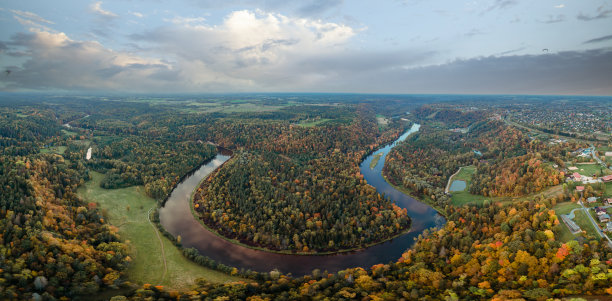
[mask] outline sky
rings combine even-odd
[[[479,1],[442,0],[258,0],[110,0],[98,1],[76,0],[37,1],[27,0],[0,0],[0,69],[0,91],[13,92],[214,93],[233,92],[297,92],[479,94],[549,94],[612,95],[612,1],[592,0],[486,0]]]

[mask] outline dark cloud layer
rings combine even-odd
[[[581,52],[576,51],[551,54],[496,57],[488,57],[466,60],[459,60],[448,64],[412,69],[393,69],[375,73],[362,72],[351,76],[347,74],[338,77],[336,82],[330,81],[324,88],[329,91],[337,91],[349,85],[353,90],[343,89],[348,92],[407,93],[456,93],[479,94],[573,94],[596,95],[612,95],[612,49],[608,48]]]
[[[588,40],[582,43],[584,44],[597,43],[612,40],[612,35],[606,35],[608,36],[604,36]]]
[[[577,19],[584,21],[590,21],[609,18],[610,17],[612,17],[612,9],[608,9],[605,5],[603,5],[599,7],[595,13],[596,14],[585,14],[581,12],[577,17]]]

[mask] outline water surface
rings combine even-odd
[[[202,226],[192,215],[190,209],[190,202],[191,194],[196,188],[200,181],[229,159],[228,155],[218,154],[212,161],[203,165],[191,175],[187,177],[174,189],[166,203],[159,211],[160,220],[163,227],[174,236],[181,235],[183,247],[194,247],[203,255],[226,265],[263,272],[277,269],[282,272],[299,276],[311,273],[315,269],[325,270],[333,272],[352,267],[359,267],[368,268],[374,264],[394,262],[401,257],[402,253],[414,244],[414,239],[426,229],[444,224],[446,220],[436,212],[433,208],[410,197],[394,188],[383,179],[381,172],[388,152],[399,142],[404,140],[411,134],[418,131],[420,125],[416,124],[393,143],[375,152],[369,156],[359,165],[365,180],[371,185],[402,208],[406,208],[412,220],[410,232],[392,240],[368,248],[353,252],[318,256],[290,255],[274,253],[251,249],[231,243],[226,240],[215,235]],[[373,156],[380,153],[384,154],[375,168],[369,168]]]

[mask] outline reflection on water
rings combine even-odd
[[[399,141],[403,141],[410,134],[418,131],[420,125],[414,125],[411,129],[399,138],[396,142],[381,149],[366,158],[360,165],[361,171],[366,181],[387,197],[395,202],[399,207],[406,208],[412,220],[410,232],[395,239],[366,249],[348,253],[318,256],[287,255],[255,250],[233,244],[215,235],[202,226],[192,215],[190,209],[190,198],[200,181],[229,159],[229,154],[219,154],[210,162],[202,166],[190,176],[185,178],[173,191],[164,206],[159,211],[160,220],[163,227],[174,236],[181,235],[182,243],[185,248],[195,247],[201,254],[226,265],[263,272],[267,272],[275,268],[284,273],[291,273],[296,276],[308,274],[314,269],[326,270],[332,272],[353,267],[360,267],[367,268],[375,264],[393,262],[400,258],[402,253],[414,244],[414,239],[426,229],[444,224],[445,220],[430,206],[423,204],[395,189],[384,180],[381,173],[386,156],[393,146]],[[383,154],[378,165],[374,169],[369,168],[373,156],[379,153]]]

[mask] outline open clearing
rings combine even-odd
[[[587,234],[595,238],[599,239],[600,237],[594,227],[586,213],[582,210],[576,210],[575,212],[575,216],[574,220],[576,223],[582,230],[587,232]]]
[[[532,199],[537,195],[542,195],[548,197],[562,193],[562,185],[559,185],[547,188],[542,191],[525,196],[517,197],[487,197],[480,195],[471,194],[469,191],[472,175],[476,172],[475,166],[467,166],[461,168],[461,171],[453,177],[453,180],[461,180],[466,181],[466,188],[462,191],[451,192],[451,200],[453,205],[458,206],[462,206],[468,204],[482,204],[485,200],[489,200],[493,202],[511,202]]]
[[[331,120],[332,119],[320,118],[322,119],[310,120],[303,120],[298,123],[299,126],[306,127],[313,127],[324,123]]]
[[[603,170],[603,175],[609,174],[610,172],[598,164],[581,164],[577,163],[579,164],[574,165],[579,169],[575,171],[584,176],[588,176],[590,177],[594,175],[592,174],[595,174],[599,176],[602,172]]]
[[[577,203],[567,202],[563,202],[565,203],[560,203],[556,205],[553,209],[558,217],[561,225],[562,224],[560,236],[557,239],[563,242],[566,242],[575,238],[575,237],[561,219],[560,215],[570,213],[574,209],[581,207]]]
[[[65,152],[67,148],[66,146],[52,146],[50,147],[42,148],[40,149],[40,153],[51,153],[63,155]]]
[[[164,269],[161,248],[157,235],[157,230],[152,227],[147,218],[147,212],[156,205],[156,201],[144,195],[144,189],[140,186],[108,190],[98,186],[105,175],[91,171],[92,179],[78,189],[77,194],[88,202],[97,202],[100,208],[107,212],[109,222],[119,228],[119,234],[129,245],[131,249],[131,256],[133,260],[127,272],[129,280],[138,284],[148,284],[161,285],[175,289],[186,289],[197,278],[205,278],[209,281],[218,283],[245,280],[241,278],[232,276],[197,265],[183,256],[179,249],[174,246],[171,241],[162,235],[161,239],[164,245],[167,267],[167,271],[163,280]]]

